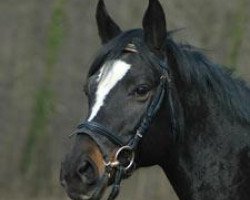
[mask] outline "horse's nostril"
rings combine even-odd
[[[84,175],[90,168],[91,167],[89,162],[87,161],[83,161],[79,167],[78,170],[78,172],[80,175]]]
[[[80,165],[77,170],[77,174],[79,175],[83,182],[84,183],[89,184],[89,185],[94,183],[96,178],[95,171],[95,169],[93,165],[88,160],[84,160],[86,161],[83,161]]]

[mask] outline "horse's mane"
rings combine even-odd
[[[250,123],[250,108],[249,104],[250,94],[250,90],[244,81],[233,77],[233,73],[228,69],[212,62],[202,53],[202,51],[190,45],[177,44],[171,37],[173,32],[169,33],[165,43],[165,48],[168,54],[170,53],[174,58],[177,64],[178,72],[181,79],[185,84],[193,87],[202,94],[212,94],[221,106],[231,114],[236,119],[243,122]],[[125,32],[102,47],[92,65],[89,71],[88,77],[97,71],[105,60],[119,58],[123,52],[128,43],[134,43],[141,56],[146,62],[155,62],[155,58],[143,42],[143,31],[139,29],[129,31]]]
[[[219,65],[214,63],[205,56],[200,49],[198,49],[190,45],[176,44],[171,38],[166,41],[166,47],[174,56],[177,63],[178,70],[180,77],[185,84],[195,86],[195,88],[199,93],[204,94],[212,94],[220,105],[226,109],[234,118],[239,120],[243,122],[250,123],[250,108],[249,104],[250,94],[250,90],[245,81],[241,79],[233,77],[234,75],[232,70],[224,66]]]

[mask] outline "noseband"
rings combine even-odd
[[[135,166],[134,160],[139,141],[140,141],[149,129],[152,122],[160,108],[164,98],[166,91],[166,83],[170,84],[170,77],[169,72],[166,61],[162,61],[157,58],[161,72],[160,81],[155,95],[142,119],[137,127],[134,132],[134,136],[127,142],[124,142],[117,134],[105,127],[101,124],[95,122],[91,122],[87,121],[79,125],[75,133],[79,135],[82,134],[86,134],[90,136],[97,144],[101,150],[103,155],[105,168],[105,172],[100,182],[99,188],[95,191],[92,197],[93,200],[101,199],[100,198],[111,176],[112,170],[113,172],[115,168],[114,184],[111,192],[107,200],[112,200],[116,198],[119,193],[120,184],[123,177],[127,175],[131,172],[132,167]],[[115,154],[114,158],[111,161],[108,154],[97,140],[95,135],[100,135],[106,138],[116,146],[119,147]],[[138,52],[133,44],[128,44],[124,51],[135,53],[139,53]]]

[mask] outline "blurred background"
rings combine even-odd
[[[60,186],[58,179],[61,159],[68,150],[72,141],[68,138],[69,134],[85,115],[87,106],[86,99],[83,93],[83,84],[90,64],[100,45],[94,17],[97,0],[0,0],[0,131],[0,200],[17,199],[66,200],[67,198]],[[169,30],[185,28],[175,35],[176,41],[192,44],[205,50],[206,54],[216,62],[236,69],[237,75],[241,76],[246,80],[250,80],[250,0],[160,0],[166,12]],[[161,199],[178,200],[162,172],[158,167],[139,170],[133,177],[123,183],[119,200],[134,199]],[[106,0],[107,7],[115,20],[125,29],[140,27],[143,14],[147,4],[147,0]]]

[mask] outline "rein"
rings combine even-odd
[[[98,187],[94,193],[91,199],[95,200],[99,199],[107,186],[111,176],[111,173],[114,172],[114,181],[111,192],[107,200],[112,200],[116,198],[119,193],[121,180],[130,173],[132,168],[135,167],[135,153],[137,149],[139,143],[149,129],[152,122],[160,108],[164,98],[166,91],[166,83],[170,84],[170,76],[166,61],[161,61],[160,59],[159,64],[161,71],[160,83],[157,87],[156,94],[139,124],[138,128],[134,131],[135,134],[128,142],[124,142],[117,134],[105,127],[101,124],[94,122],[90,122],[88,121],[81,124],[77,127],[75,134],[79,135],[82,134],[86,134],[90,136],[96,143],[99,147],[102,152],[104,160],[105,170],[104,175],[103,175]],[[100,143],[95,137],[97,134],[106,138],[116,146],[119,147],[115,154],[114,158],[111,161],[108,153],[104,149]],[[128,46],[123,50],[134,53],[138,53],[138,52],[133,44],[128,44]]]

